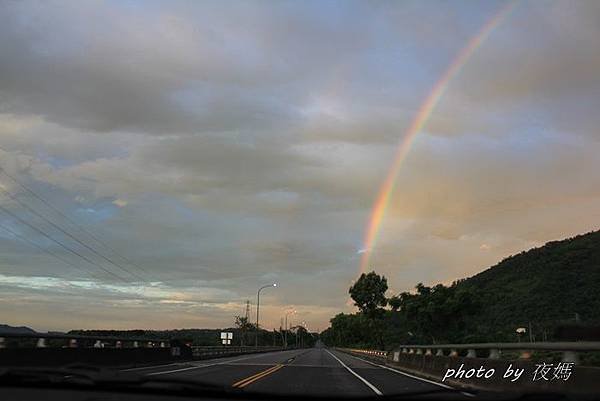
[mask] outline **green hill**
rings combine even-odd
[[[540,341],[545,336],[550,338],[555,327],[568,322],[574,323],[577,316],[582,323],[597,324],[600,320],[600,230],[563,240],[550,242],[539,248],[532,249],[507,258],[496,265],[474,276],[459,282],[457,286],[473,291],[477,296],[480,307],[479,311],[469,322],[472,329],[482,335],[503,332],[512,334],[517,326],[527,327],[531,321],[534,332]]]
[[[508,257],[496,265],[474,276],[459,281],[448,287],[440,284],[430,287],[418,283],[414,291],[397,294],[387,299],[391,310],[382,310],[374,318],[362,313],[340,314],[331,319],[331,327],[321,333],[321,337],[327,345],[392,348],[401,344],[459,343],[504,341],[513,342],[518,340],[516,329],[520,327],[527,328],[526,341],[531,333],[534,341],[595,338],[599,337],[600,315],[600,230],[560,241],[549,242],[543,246]]]

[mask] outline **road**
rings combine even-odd
[[[341,352],[324,348],[291,350],[191,362],[132,369],[126,370],[144,375],[192,380],[239,388],[245,391],[254,391],[263,393],[292,394],[304,396],[371,396],[434,391],[448,392],[448,399],[468,399],[467,394],[451,392],[447,386],[413,377]]]

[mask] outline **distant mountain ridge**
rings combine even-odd
[[[582,323],[598,324],[600,320],[600,230],[562,240],[549,242],[542,246],[508,257],[489,269],[461,281],[457,285],[471,288],[477,293],[482,308],[472,323],[481,328],[481,332],[490,327],[507,329],[527,326],[532,323],[534,332],[550,335],[551,331],[559,324],[578,321]]]
[[[21,326],[17,327],[4,324],[0,324],[0,333],[21,334],[31,334],[36,333],[36,331],[30,328],[25,326]]]

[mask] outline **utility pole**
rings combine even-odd
[[[287,311],[285,315],[285,336],[284,345],[287,349],[288,343],[287,337],[288,338],[287,334],[289,330],[288,329],[288,315],[290,314],[294,314],[298,311],[294,310],[290,310],[292,311]],[[291,319],[290,321],[290,327],[291,325]]]
[[[246,333],[248,329],[249,325],[250,311],[250,301],[248,300],[246,301],[245,312],[245,320],[244,324],[241,328],[241,335],[240,342],[243,347],[246,343]]]

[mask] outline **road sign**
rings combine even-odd
[[[233,333],[231,332],[221,332],[221,336],[222,344],[225,345],[231,345],[231,344],[233,337]]]

